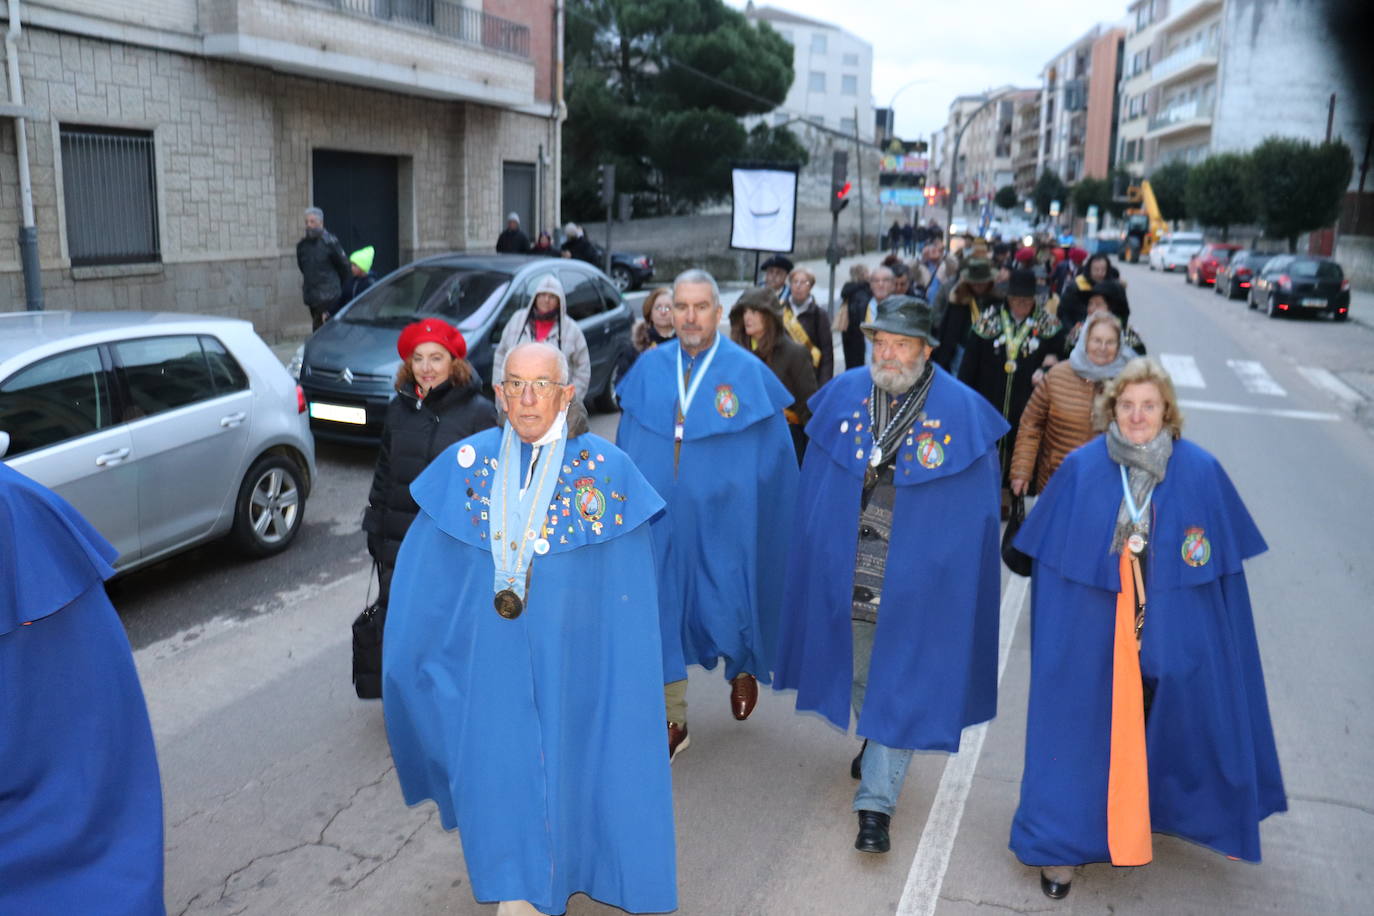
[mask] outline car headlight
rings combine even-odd
[[[300,344],[294,353],[292,358],[286,368],[294,380],[300,380],[303,364],[304,344]]]

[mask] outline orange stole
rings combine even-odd
[[[1108,845],[1113,866],[1147,865],[1152,859],[1152,850],[1142,685],[1138,643],[1135,636],[1135,607],[1136,585],[1129,552],[1123,548],[1119,563],[1121,587],[1117,597],[1114,636],[1111,728],[1107,806]]]

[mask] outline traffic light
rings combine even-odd
[[[830,203],[830,208],[833,214],[839,214],[849,202],[848,196],[852,187],[847,178],[847,165],[848,155],[847,151],[834,151],[832,162],[832,179]]]
[[[615,203],[615,174],[616,168],[614,164],[604,164],[599,166],[599,196],[603,205],[609,208]]]
[[[926,185],[923,192],[927,205],[933,205],[938,194],[938,188],[934,185]]]

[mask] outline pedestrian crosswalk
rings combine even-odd
[[[1289,391],[1279,383],[1262,363],[1256,360],[1234,359],[1217,360],[1206,364],[1206,372],[1193,354],[1159,353],[1157,359],[1173,380],[1176,389],[1199,391],[1209,389],[1209,374],[1214,382],[1213,390],[1233,387],[1225,379],[1232,378],[1244,391],[1265,401],[1289,398]],[[1195,409],[1234,413],[1260,414],[1297,419],[1320,420],[1340,420],[1342,415],[1333,412],[1288,407],[1275,400],[1272,405],[1238,404],[1207,400],[1181,399],[1181,405]],[[1334,398],[1344,406],[1355,407],[1364,401],[1364,396],[1343,382],[1332,372],[1324,368],[1299,366],[1296,372],[1326,399]]]

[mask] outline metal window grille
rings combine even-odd
[[[157,220],[153,138],[151,132],[65,126],[61,128],[61,151],[68,248],[72,266],[84,266],[150,262],[160,260],[159,228]]]

